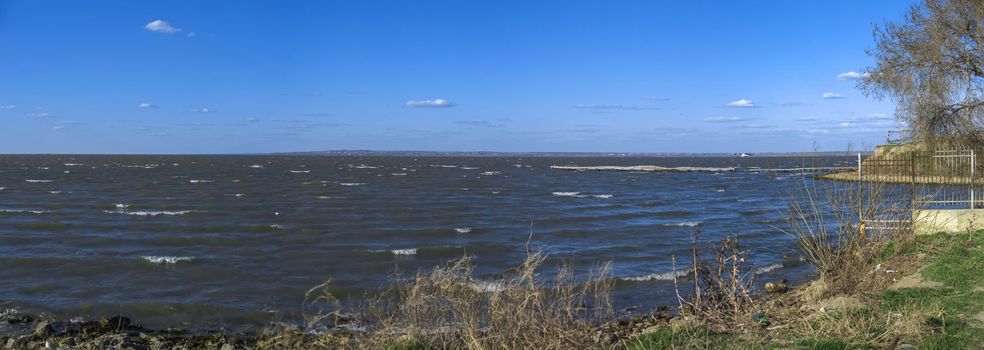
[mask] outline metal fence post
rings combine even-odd
[[[858,210],[859,218],[858,216],[859,224],[862,228],[864,224],[864,219],[863,210],[864,204],[863,200],[864,194],[863,188],[863,184],[862,161],[861,154],[860,151],[857,155],[857,161],[858,183]]]
[[[970,170],[970,209],[974,209],[976,206],[975,197],[975,193],[974,188],[976,184],[975,178],[976,158],[975,152],[972,148],[970,151],[970,156],[971,160],[970,165],[971,169]]]

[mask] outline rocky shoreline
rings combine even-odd
[[[292,349],[331,348],[320,345],[326,338],[342,344],[346,343],[345,339],[371,335],[349,315],[341,317],[340,322],[319,331],[303,331],[296,327],[284,324],[275,324],[237,331],[217,330],[149,329],[144,327],[125,316],[115,316],[92,321],[78,319],[58,320],[43,314],[24,313],[15,309],[0,311],[0,349],[50,349],[55,350],[68,349],[183,350],[206,349],[230,350],[251,349]],[[662,308],[650,315],[626,317],[598,326],[593,337],[598,344],[610,346],[668,324],[675,318],[668,309]]]

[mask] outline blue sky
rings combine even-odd
[[[846,72],[860,72],[874,63],[863,51],[873,46],[872,25],[900,19],[912,2],[904,1],[340,1],[84,1],[0,0],[0,153],[234,153],[353,149],[463,151],[734,152],[841,150],[870,147],[884,141],[886,131],[895,127],[892,102],[864,98]]]

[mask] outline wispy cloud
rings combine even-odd
[[[840,80],[859,80],[865,78],[869,76],[869,73],[860,73],[852,71],[848,71],[848,72],[839,73],[836,77]]]
[[[249,117],[244,119],[244,122],[248,124],[252,124],[256,123],[260,121],[258,118],[253,117]]]
[[[197,33],[193,32],[190,32],[186,34],[186,37],[191,38],[197,36]]]
[[[321,96],[321,92],[319,91],[301,91],[296,93],[297,96],[306,97],[317,97]]]
[[[726,106],[730,107],[741,108],[748,108],[757,107],[757,106],[753,101],[746,99],[738,99],[740,100],[733,101],[726,104]]]
[[[821,97],[824,99],[842,99],[844,98],[841,94],[832,92],[824,92]]]
[[[0,110],[5,110],[14,109],[17,107],[14,105],[0,105]]]
[[[895,118],[893,115],[878,113],[874,114],[870,114],[868,117],[873,120],[880,120],[882,121],[895,120]]]
[[[177,33],[183,30],[172,26],[166,21],[158,19],[148,23],[144,27],[146,30],[154,32],[170,34]]]
[[[722,123],[735,122],[744,121],[745,119],[735,116],[719,116],[717,117],[709,117],[704,119],[704,121],[708,122],[717,123]]]
[[[502,127],[506,125],[503,123],[494,122],[486,120],[460,120],[455,123],[462,124],[471,126],[482,127]]]
[[[654,97],[650,97],[649,100],[661,102],[671,100],[667,97],[659,96],[652,96]]]
[[[144,102],[138,105],[139,108],[148,109],[157,109],[161,107],[150,103]]]
[[[213,113],[218,112],[218,110],[209,108],[196,108],[190,110],[191,112],[200,113]]]
[[[27,113],[27,116],[33,118],[47,118],[52,117],[54,116],[46,112],[33,112],[31,113]]]
[[[584,109],[609,110],[633,110],[640,109],[640,107],[628,105],[616,104],[580,104],[575,106],[575,108]]]
[[[303,114],[303,116],[308,117],[329,117],[334,115],[327,113],[305,113],[307,114]]]
[[[411,100],[406,102],[406,107],[421,108],[443,108],[452,107],[456,105],[447,100],[438,98],[440,99],[426,100]]]
[[[791,102],[787,102],[779,103],[778,106],[783,107],[795,107],[802,106],[806,105],[802,102],[794,101],[789,101]]]

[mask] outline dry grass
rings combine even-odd
[[[903,250],[913,242],[909,224],[893,224],[893,222],[905,222],[911,218],[912,209],[911,202],[897,199],[898,190],[882,183],[868,183],[864,184],[818,181],[808,185],[805,181],[801,193],[792,194],[786,214],[788,226],[779,228],[794,237],[807,262],[814,266],[826,288],[822,296],[829,296],[852,292],[862,281],[881,256],[884,246],[890,242],[896,245],[896,250]]]
[[[394,278],[394,283],[369,299],[359,322],[369,327],[363,332],[353,332],[347,338],[336,334],[323,336],[321,342],[325,348],[496,349],[569,349],[604,348],[610,345],[598,340],[598,326],[613,319],[614,313],[610,294],[613,281],[608,263],[599,266],[583,279],[579,280],[568,266],[562,264],[553,279],[543,279],[540,275],[547,256],[541,252],[530,251],[527,243],[527,255],[522,264],[509,270],[497,279],[484,281],[476,280],[473,275],[474,267],[473,260],[466,256],[430,270],[419,272],[409,279]],[[308,292],[308,304],[321,304],[320,311],[307,317],[309,329],[336,328],[339,323],[338,303],[322,284]],[[280,342],[290,344],[298,340],[285,335]]]

